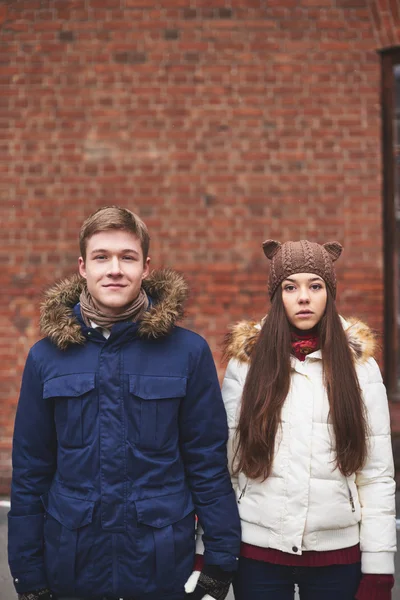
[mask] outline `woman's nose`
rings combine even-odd
[[[300,289],[299,294],[299,299],[298,297],[299,302],[303,303],[307,303],[310,301],[310,297],[308,289]]]

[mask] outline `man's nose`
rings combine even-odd
[[[122,274],[121,273],[120,263],[117,257],[113,257],[110,262],[108,275],[109,274],[114,276]]]

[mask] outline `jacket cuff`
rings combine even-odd
[[[227,571],[236,571],[238,567],[238,557],[234,555],[224,552],[214,552],[206,551],[203,541],[203,530],[200,524],[198,522],[197,526],[197,530],[195,550],[196,555],[207,555],[203,564],[214,565],[220,566],[222,570]]]
[[[393,575],[367,574],[369,575],[363,575],[358,589],[356,595],[356,600],[391,600],[391,590],[394,585],[394,579]]]
[[[394,565],[394,552],[367,552],[363,551],[361,557],[361,569],[363,574],[394,574],[395,570]]]
[[[48,584],[44,565],[43,554],[43,538],[44,514],[14,516],[9,513],[8,518],[8,541],[9,565],[15,589],[18,594],[47,588]]]
[[[17,577],[13,578],[14,586],[17,594],[22,594],[38,590],[47,589],[48,586],[46,578],[43,572],[39,571],[33,572],[25,572],[21,578]]]

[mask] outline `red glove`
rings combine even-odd
[[[394,585],[394,579],[393,575],[381,574],[363,574],[356,595],[356,600],[391,600],[391,590]]]

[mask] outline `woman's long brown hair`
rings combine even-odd
[[[243,392],[241,409],[237,431],[236,450],[234,463],[236,474],[240,471],[252,479],[260,478],[265,479],[271,474],[274,455],[275,440],[280,422],[282,407],[289,392],[291,377],[291,340],[290,327],[283,304],[281,287],[274,295],[269,314],[264,323],[253,351]],[[327,303],[325,313],[319,324],[319,332],[325,385],[329,401],[331,419],[335,436],[336,465],[346,477],[363,467],[367,453],[367,425],[363,401],[354,363],[354,359],[331,293],[327,288]]]

